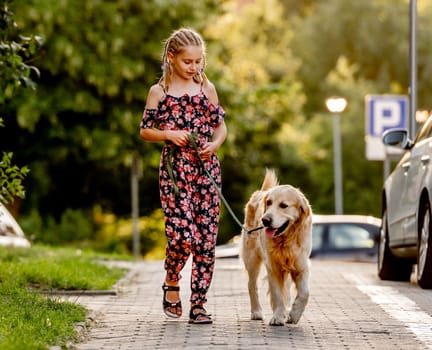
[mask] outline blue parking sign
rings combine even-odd
[[[368,95],[366,98],[366,106],[367,110],[366,117],[366,134],[369,136],[381,137],[383,132],[391,128],[408,128],[408,97],[404,95]]]

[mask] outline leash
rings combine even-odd
[[[199,160],[203,168],[206,175],[210,180],[214,186],[220,198],[224,204],[226,208],[239,227],[247,233],[249,234],[253,232],[257,231],[263,228],[263,225],[250,230],[243,226],[243,225],[240,221],[235,214],[227,201],[223,195],[219,187],[210,173],[206,168],[204,162],[201,157],[199,153],[199,149],[196,143],[196,139],[197,135],[196,133],[192,133],[188,135],[189,141],[191,145],[196,153]],[[175,195],[179,195],[179,190],[173,175],[172,166],[172,162],[171,160],[173,152],[173,148],[171,148],[168,158],[167,162],[169,175],[174,185],[174,191]]]

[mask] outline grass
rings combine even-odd
[[[36,291],[65,290],[103,290],[110,289],[125,273],[124,269],[108,267],[98,261],[117,257],[103,255],[72,249],[35,246],[29,249],[7,249],[0,247],[0,349],[5,350],[49,349],[49,347],[55,345],[65,348],[70,344],[77,341],[77,334],[75,330],[76,323],[85,321],[87,310],[80,305],[47,297]]]
[[[86,310],[81,306],[74,304],[53,300],[17,287],[1,285],[0,290],[0,308],[1,312],[0,321],[0,348],[6,350],[29,349],[47,349],[49,345],[57,345],[64,346],[68,343],[77,341],[77,335],[74,327],[75,323],[85,320]]]

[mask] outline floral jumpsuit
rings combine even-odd
[[[205,172],[192,146],[179,147],[167,141],[162,151],[160,166],[159,180],[160,198],[165,220],[165,232],[168,240],[166,248],[166,257],[164,266],[170,281],[177,281],[181,279],[181,272],[191,254],[193,255],[191,281],[191,294],[190,301],[194,304],[203,304],[207,301],[206,295],[211,283],[214,268],[216,239],[218,228],[220,208],[220,200],[217,191]],[[213,105],[202,91],[196,95],[176,97],[166,94],[159,103],[157,109],[146,109],[140,125],[141,129],[155,127],[161,130],[187,130],[196,134],[196,143],[199,149],[206,143],[210,142],[215,128],[222,123],[225,113],[220,105]],[[220,162],[214,153],[209,160],[204,161],[205,167],[220,188],[221,184]],[[171,166],[173,177],[179,190],[177,196],[174,191],[174,184],[169,174]]]

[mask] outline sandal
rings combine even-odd
[[[163,298],[163,308],[164,312],[168,317],[175,318],[180,318],[182,313],[182,305],[180,300],[176,302],[172,302],[168,300],[167,299],[167,293],[170,291],[180,291],[180,287],[178,286],[171,286],[164,283],[162,287],[163,293],[164,291]],[[174,308],[176,312],[173,312],[169,310]]]
[[[207,312],[202,305],[196,304],[191,307],[191,308],[189,316],[189,323],[192,324],[210,324],[213,322],[210,316]]]

